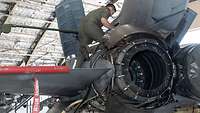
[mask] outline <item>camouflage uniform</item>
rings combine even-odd
[[[78,63],[77,61],[78,68],[84,60],[88,60],[89,58],[88,44],[91,44],[93,40],[96,41],[101,42],[99,43],[104,42],[103,38],[102,37],[104,34],[103,30],[100,28],[103,26],[101,22],[101,18],[103,17],[107,19],[111,16],[108,8],[106,7],[101,7],[88,13],[88,15],[82,18],[80,24],[79,36],[80,44],[80,54],[78,56]]]

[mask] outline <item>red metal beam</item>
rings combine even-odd
[[[70,72],[71,69],[69,67],[65,66],[27,66],[23,67],[15,66],[0,66],[0,74],[27,74],[42,73],[66,73]]]

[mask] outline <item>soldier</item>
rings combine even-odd
[[[79,38],[80,42],[80,55],[78,57],[77,67],[80,67],[81,63],[85,60],[87,60],[89,59],[88,44],[91,44],[93,40],[101,43],[104,43],[106,40],[101,37],[105,34],[104,33],[102,29],[102,25],[103,26],[109,29],[111,29],[114,27],[108,21],[107,19],[111,16],[116,12],[116,9],[114,5],[113,4],[109,4],[104,7],[101,7],[88,13],[88,15],[82,18],[80,24]]]

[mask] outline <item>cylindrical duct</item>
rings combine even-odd
[[[116,85],[118,86],[117,91],[121,98],[125,100],[139,108],[151,108],[159,106],[167,102],[168,101],[172,86],[172,80],[174,73],[174,67],[169,54],[167,48],[163,42],[148,34],[144,34],[136,34],[128,38],[126,44],[118,49],[119,53],[116,57],[115,67],[116,73]]]

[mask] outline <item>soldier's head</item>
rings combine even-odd
[[[116,9],[114,5],[112,4],[107,4],[106,6],[109,10],[111,15],[113,15],[116,11]]]

